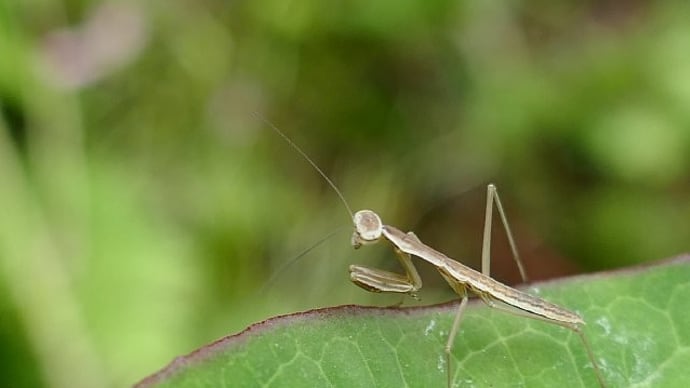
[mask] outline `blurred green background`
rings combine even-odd
[[[299,144],[338,185],[353,208],[376,209],[387,223],[416,232],[422,240],[478,269],[486,183],[497,183],[530,276],[537,279],[615,268],[690,251],[690,26],[687,2],[584,2],[350,1],[179,1],[121,2],[0,1],[0,376],[13,387],[128,386],[195,348],[274,315],[346,303],[393,305],[400,297],[371,295],[348,283],[347,265],[355,263],[397,269],[386,246],[352,251],[347,227],[267,282],[276,271],[328,233],[351,222],[343,206],[321,177],[257,116],[267,118]],[[495,228],[493,272],[498,279],[514,285],[519,279],[501,229]],[[426,286],[418,303],[436,303],[453,297],[432,268],[420,264]]]

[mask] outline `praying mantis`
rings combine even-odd
[[[337,194],[352,218],[354,229],[351,239],[351,244],[355,249],[384,240],[391,244],[403,269],[404,274],[358,265],[351,265],[349,269],[351,282],[367,291],[379,293],[384,292],[406,294],[416,297],[416,293],[422,286],[422,281],[412,261],[413,256],[432,264],[448,284],[460,298],[459,304],[444,349],[446,358],[447,388],[453,387],[451,356],[454,342],[469,299],[468,291],[475,294],[490,307],[516,315],[557,325],[570,330],[579,337],[591,363],[599,385],[605,387],[603,375],[596,361],[590,344],[581,327],[586,323],[578,314],[539,297],[516,289],[499,282],[490,276],[490,253],[493,210],[495,204],[507,235],[511,250],[523,280],[527,280],[498,192],[494,184],[487,184],[487,197],[481,255],[482,273],[470,268],[425,244],[412,232],[404,232],[397,228],[383,223],[379,215],[371,210],[361,210],[353,213],[342,193],[328,176],[313,162],[309,156],[288,137],[274,125],[265,119],[260,119],[292,146],[326,181]]]

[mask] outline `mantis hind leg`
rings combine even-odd
[[[493,211],[493,204],[495,203],[500,217],[505,230],[513,257],[518,267],[523,282],[527,282],[528,280],[523,264],[518,253],[514,238],[511,230],[496,188],[495,184],[489,184],[487,187],[487,196],[483,236],[482,243],[482,273],[487,276],[490,276],[490,265],[491,235]]]

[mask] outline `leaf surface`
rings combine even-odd
[[[287,387],[310,386],[442,387],[446,385],[446,364],[443,350],[457,306],[456,302],[429,307],[397,308],[346,306],[320,309],[273,318],[251,326],[241,333],[226,337],[179,358],[157,373],[141,381],[139,387]],[[690,256],[682,256],[653,265],[565,279],[532,285],[525,290],[582,315],[586,323],[584,330],[609,387],[683,386],[687,379],[687,367],[690,363]],[[455,386],[597,387],[596,378],[582,343],[577,335],[565,328],[544,322],[520,317],[490,308],[480,302],[470,302],[454,344],[452,364]]]

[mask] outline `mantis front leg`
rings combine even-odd
[[[370,292],[385,292],[406,293],[416,298],[416,293],[422,286],[422,281],[409,255],[396,248],[395,251],[405,273],[404,275],[379,269],[356,265],[350,265],[350,280],[356,285]],[[410,231],[407,235],[418,241],[418,238]]]

